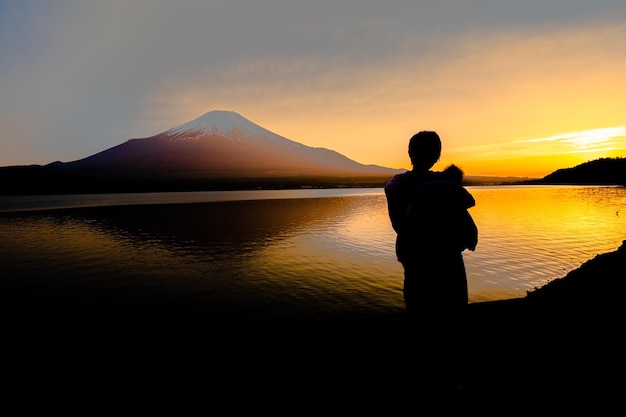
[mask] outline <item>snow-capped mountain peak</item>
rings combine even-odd
[[[164,132],[160,135],[174,139],[197,139],[205,135],[217,135],[227,137],[234,141],[238,141],[244,138],[255,138],[262,137],[266,139],[285,139],[254,123],[233,111],[215,110],[207,113],[193,120],[170,129]]]

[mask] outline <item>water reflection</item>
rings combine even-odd
[[[193,309],[193,305],[210,306],[221,315],[274,315],[297,314],[319,316],[364,315],[403,310],[401,291],[402,270],[394,255],[395,236],[387,216],[385,197],[381,193],[336,197],[235,201],[208,203],[100,207],[0,214],[0,303],[11,303],[23,309],[42,299],[56,299],[53,307],[78,300],[87,305],[103,303],[126,307],[166,303],[176,309]],[[465,252],[471,302],[519,297],[530,290],[567,273],[595,255],[615,250],[626,237],[626,212],[619,213],[626,205],[626,190],[622,187],[469,187],[478,204],[470,210],[479,228],[479,242],[476,252]]]
[[[626,205],[626,190],[622,187],[560,186],[512,187],[470,187],[477,203],[471,212],[479,228],[479,243],[476,252],[465,253],[469,284],[475,301],[524,296],[527,292],[567,273],[598,254],[616,250],[626,236],[626,221],[615,212]]]
[[[2,216],[1,240],[12,240],[13,244],[0,250],[3,261],[5,296],[13,300],[53,296],[63,299],[79,296],[87,303],[114,302],[119,306],[178,301],[188,307],[200,303],[231,314],[262,315],[274,314],[341,315],[343,311],[371,313],[381,309],[400,309],[399,301],[389,303],[389,289],[376,292],[369,287],[382,287],[374,268],[368,268],[369,251],[353,253],[354,241],[349,235],[358,224],[371,222],[371,218],[362,214],[362,209],[371,210],[371,200],[343,196],[339,198],[240,201],[205,204],[186,204],[98,207]],[[335,262],[344,253],[346,262]]]

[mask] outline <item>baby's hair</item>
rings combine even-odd
[[[452,164],[445,168],[442,172],[447,180],[454,182],[461,183],[463,179],[464,174],[462,170],[458,167],[456,165]]]

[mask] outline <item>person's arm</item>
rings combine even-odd
[[[396,233],[400,233],[406,230],[408,221],[407,210],[408,203],[405,191],[400,178],[396,176],[389,181],[384,188],[385,193],[387,200],[388,212],[392,226]]]
[[[461,207],[465,209],[475,206],[475,199],[464,187],[456,183],[448,181],[438,180],[433,182],[432,183],[432,190],[430,194],[430,198],[428,200],[431,204],[443,207]]]
[[[466,248],[471,251],[475,251],[478,241],[478,230],[476,225],[472,217],[469,212],[465,209],[465,231],[464,229],[465,236]]]

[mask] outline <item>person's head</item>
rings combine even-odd
[[[411,162],[414,168],[428,170],[437,162],[440,157],[441,151],[441,140],[437,133],[433,131],[421,131],[412,136],[409,142],[408,152]]]

